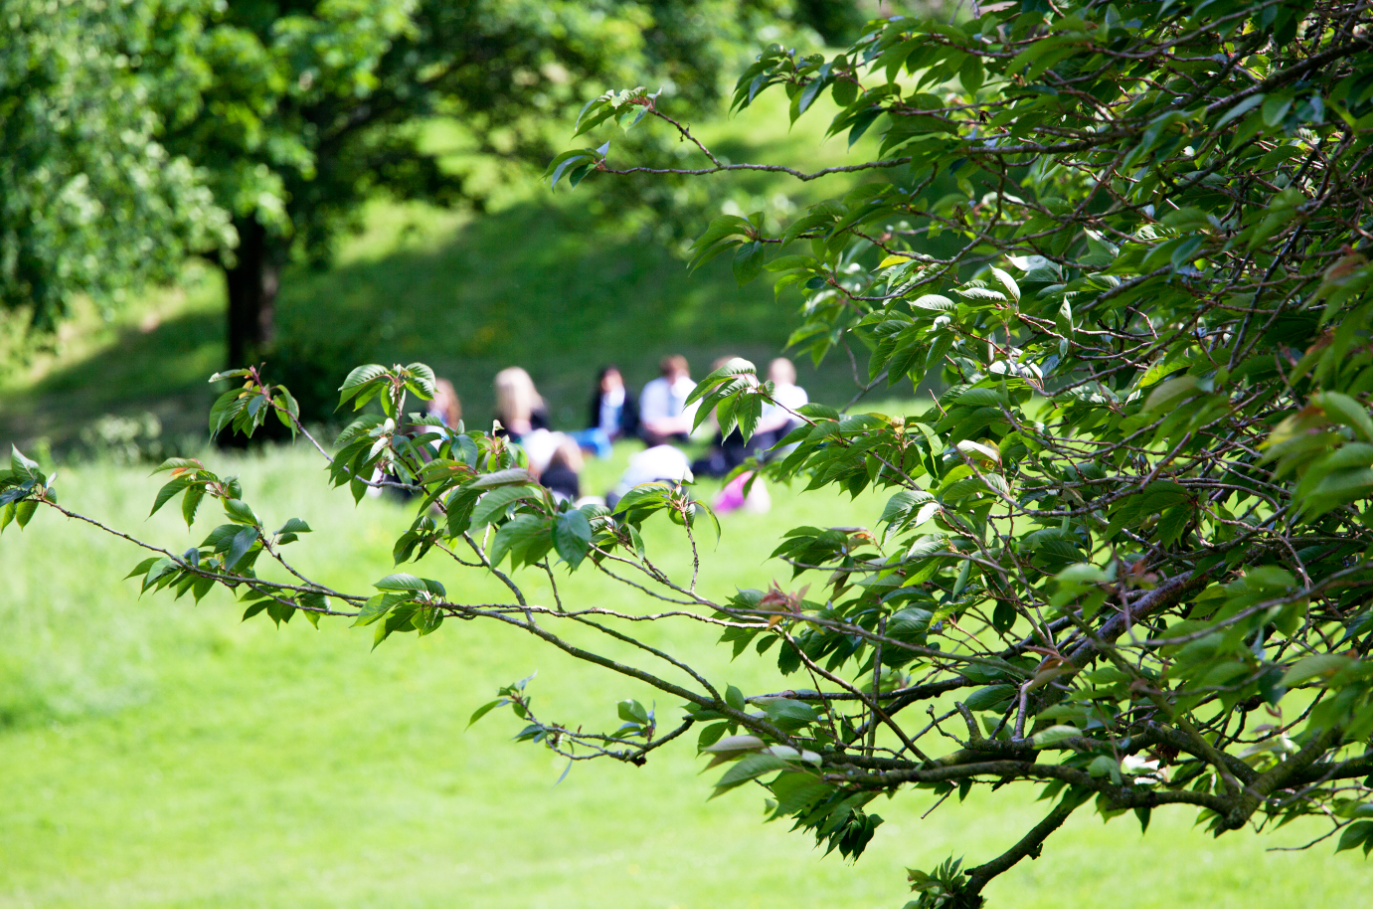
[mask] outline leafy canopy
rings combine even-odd
[[[746,37],[768,24],[787,35],[806,34],[807,15],[783,0],[292,0],[149,0],[139,3],[0,0],[6,43],[0,61],[0,122],[6,159],[0,167],[0,311],[19,313],[39,334],[52,330],[78,294],[92,294],[106,307],[146,282],[171,280],[188,253],[205,254],[229,270],[282,266],[293,257],[327,261],[340,230],[355,223],[362,203],[382,192],[444,204],[483,199],[508,172],[549,156],[549,125],[609,84],[653,80],[689,112],[717,100],[720,72],[743,58]],[[275,295],[275,276],[255,275],[259,295]]]
[[[418,575],[394,574],[354,593],[291,572],[279,551],[305,528],[267,529],[234,480],[176,460],[159,500],[218,498],[229,521],[183,555],[158,548],[134,573],[144,586],[189,592],[224,583],[274,619],[347,615],[381,641],[398,632],[433,633],[447,617],[506,622],[574,656],[654,687],[684,709],[660,729],[658,715],[629,700],[602,734],[536,713],[526,681],[507,686],[472,718],[508,706],[525,724],[520,736],[575,760],[601,756],[638,763],[692,729],[700,752],[725,768],[715,792],[761,786],[769,810],[847,856],[859,856],[881,822],[873,800],[913,792],[940,805],[976,787],[1041,786],[1047,815],[1000,856],[910,871],[914,909],[981,906],[986,883],[1033,855],[1075,810],[1148,822],[1155,809],[1191,810],[1216,835],[1319,817],[1339,850],[1373,849],[1373,434],[1367,203],[1373,135],[1373,16],[1365,4],[1322,2],[1027,3],[982,5],[970,21],[875,21],[852,47],[827,59],[769,47],[739,80],[734,106],[746,109],[763,91],[786,91],[796,119],[827,91],[839,106],[832,133],[877,139],[878,155],[822,172],[727,160],[697,141],[661,98],[640,90],[609,93],[582,111],[580,132],[658,124],[700,153],[699,167],[620,164],[604,145],[568,150],[549,166],[550,183],[636,172],[669,180],[764,168],[836,185],[831,197],[785,225],[758,216],[718,218],[696,242],[696,263],[728,253],[742,282],[769,270],[803,301],[793,344],[815,356],[865,356],[868,371],[849,407],[805,406],[758,476],[833,494],[881,490],[887,502],[870,527],[795,527],[773,551],[791,577],[722,599],[660,569],[639,531],[644,521],[672,520],[699,565],[702,530],[720,531],[689,487],[648,483],[609,509],[553,500],[508,441],[405,413],[407,395],[428,396],[433,377],[423,365],[358,367],[340,390],[361,414],[323,454],[337,486],[401,485],[419,494],[417,518],[393,549],[397,564],[439,559],[495,574],[510,591],[507,603],[473,603]],[[693,656],[641,641],[641,621],[709,623],[738,657],[776,661],[776,688],[747,693],[691,668]],[[748,435],[774,389],[736,360],[697,386],[702,408]],[[213,411],[212,428],[250,432],[272,413],[299,430],[289,396],[245,370]],[[556,595],[559,570],[595,571],[643,591],[646,610],[630,617]],[[21,525],[55,501],[48,478],[16,452],[0,501]],[[943,390],[900,416],[864,411],[863,393],[907,381]],[[573,626],[637,648],[639,661],[618,662],[564,635]],[[548,573],[555,601],[530,601],[520,581],[530,569]]]
[[[177,3],[87,3],[4,0],[0,5],[5,38],[0,56],[0,138],[5,152],[0,167],[0,317],[45,331],[66,314],[72,295],[85,292],[107,306],[132,287],[174,277],[187,251],[231,243],[234,233],[191,160],[168,149],[160,136],[164,91],[185,63],[185,45],[158,34]],[[142,68],[142,60],[157,55],[165,62],[166,78]]]

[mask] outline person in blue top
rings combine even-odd
[[[637,434],[639,427],[639,412],[637,398],[633,390],[628,388],[618,367],[612,364],[604,366],[598,373],[596,385],[590,400],[587,429],[572,435],[584,450],[593,451],[601,458],[610,457],[612,443],[621,438],[632,438]]]

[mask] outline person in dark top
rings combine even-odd
[[[637,396],[633,389],[627,387],[617,366],[608,364],[599,371],[596,386],[590,402],[588,428],[602,430],[611,441],[636,435],[639,427],[639,414]]]
[[[717,429],[711,447],[703,456],[692,463],[691,470],[695,476],[724,477],[750,457],[757,457],[761,460],[771,442],[770,437],[757,433],[746,442],[738,428],[732,428],[728,436],[722,435]],[[731,361],[733,357],[721,357],[712,364],[712,369],[719,369]],[[714,424],[716,415],[712,414],[706,419]]]
[[[596,385],[590,400],[587,428],[570,434],[582,450],[593,452],[600,458],[610,458],[613,442],[623,438],[632,438],[637,434],[640,424],[637,398],[632,389],[627,388],[618,367],[608,364],[598,372]]]

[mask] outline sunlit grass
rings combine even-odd
[[[499,711],[465,731],[468,715],[499,686],[538,670],[531,688],[542,715],[572,724],[614,725],[614,701],[628,695],[654,701],[665,724],[679,705],[497,625],[451,621],[431,637],[397,636],[372,653],[370,631],[327,621],[318,632],[299,619],[278,630],[262,618],[240,624],[240,608],[216,591],[198,607],[163,595],[138,598],[134,581],[117,582],[141,556],[132,546],[45,512],[21,535],[12,526],[0,540],[0,566],[10,595],[0,604],[8,727],[0,735],[0,907],[422,907],[901,907],[905,866],[929,867],[951,854],[982,862],[1015,841],[1044,809],[1029,790],[1010,796],[977,790],[962,807],[951,801],[923,822],[930,798],[909,792],[871,806],[887,820],[856,867],[819,855],[808,838],[762,822],[762,798],[744,790],[707,803],[712,772],[701,778],[690,741],[656,754],[645,768],[587,763],[554,785],[564,766],[543,749],[509,742],[520,723]],[[1311,829],[1294,825],[1273,838],[1231,834],[1217,841],[1191,829],[1192,813],[1157,810],[1147,837],[1129,815],[1106,826],[1085,810],[1049,842],[1043,858],[1016,869],[991,888],[992,905],[1029,909],[1089,904],[1116,907],[1282,907],[1362,904],[1367,865],[1324,844],[1307,853],[1264,854],[1264,846],[1297,844]],[[349,589],[361,589],[390,570],[390,543],[411,515],[392,503],[326,493],[318,461],[307,451],[277,449],[234,462],[210,454],[216,466],[243,476],[246,495],[268,522],[303,516],[317,531],[292,548],[299,565]],[[789,574],[764,558],[778,535],[795,524],[869,524],[881,503],[774,489],[770,515],[729,515],[702,582],[713,596]],[[169,547],[191,545],[218,522],[208,508],[192,534],[170,513],[143,520],[157,483],[141,470],[87,465],[63,470],[63,502]],[[750,690],[787,684],[762,660],[729,658],[710,631],[685,624],[650,632],[716,680]],[[565,581],[565,599],[633,611],[646,609],[641,596],[580,573]],[[487,598],[500,589],[483,574],[450,568],[431,556],[411,570],[441,579],[456,597]],[[672,571],[686,567],[674,527],[649,523],[648,543]],[[588,486],[609,482],[619,465],[593,461]],[[547,599],[547,580],[524,577],[536,599]]]

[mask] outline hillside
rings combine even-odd
[[[767,276],[739,289],[726,257],[688,275],[679,240],[666,239],[643,214],[604,211],[592,191],[552,192],[531,173],[502,185],[484,215],[379,199],[371,205],[328,269],[296,265],[285,270],[277,306],[278,352],[267,373],[321,402],[357,362],[428,362],[456,384],[469,420],[489,419],[491,376],[506,365],[524,365],[539,383],[558,426],[578,426],[597,366],[615,361],[635,386],[651,378],[662,354],[684,352],[699,376],[722,354],[766,359],[779,353],[796,322],[794,298],[775,299]],[[41,437],[59,449],[70,444],[85,424],[104,414],[156,413],[169,436],[199,435],[212,393],[204,379],[223,365],[223,289],[217,272],[204,263],[190,262],[180,287],[151,291],[104,320],[90,308],[65,328],[57,351],[0,383],[0,439],[30,444]],[[754,114],[701,127],[708,141],[732,160],[784,160],[818,166],[845,161],[844,141],[822,142],[828,112],[820,108],[786,132],[768,109],[783,100],[779,94]],[[713,210],[694,209],[688,233],[698,233],[718,210],[787,212],[806,204],[808,186],[769,174],[721,177]],[[819,400],[846,400],[852,389],[852,364],[835,360],[818,371],[800,362],[802,380]],[[675,192],[699,202],[702,187],[680,184]]]

